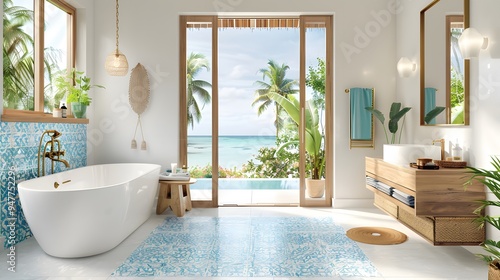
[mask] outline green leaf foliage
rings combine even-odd
[[[392,119],[393,119],[395,115],[399,112],[401,107],[401,103],[400,103],[395,102],[391,104],[391,106],[389,114],[389,118]]]
[[[259,87],[255,92],[255,97],[252,106],[258,106],[258,115],[260,115],[269,108],[274,108],[276,117],[274,122],[276,129],[277,137],[282,132],[286,121],[281,116],[282,107],[280,106],[274,101],[269,98],[270,94],[276,94],[286,98],[291,95],[295,94],[299,92],[297,88],[298,82],[295,80],[286,78],[287,71],[291,68],[286,64],[280,64],[273,60],[269,60],[267,68],[258,69],[258,73],[262,73],[262,80],[255,81],[255,84]]]
[[[323,135],[320,131],[319,126],[319,117],[317,108],[311,100],[305,103],[305,147],[307,154],[307,159],[311,166],[311,175],[312,179],[320,179],[323,173],[325,160],[324,151],[322,148],[323,140]],[[273,100],[285,110],[298,127],[300,123],[300,115],[301,109],[299,101],[290,94],[287,98],[275,93],[268,93],[269,99]]]
[[[210,63],[204,54],[191,52],[188,57],[186,64],[187,102],[187,126],[193,128],[195,122],[199,123],[202,118],[202,114],[201,112],[203,107],[211,102],[211,90],[212,86],[209,82],[195,78],[204,70],[210,72]]]
[[[384,125],[385,121],[385,117],[384,117],[383,113],[378,110],[373,108],[374,107],[366,107],[365,109],[369,111]]]
[[[66,95],[66,103],[79,102],[84,105],[89,106],[92,100],[88,95],[88,91],[93,88],[105,88],[100,85],[91,85],[91,78],[87,77],[83,71],[77,71],[76,69],[72,69],[69,73],[62,74],[56,77],[55,81],[55,85],[58,91],[58,93]]]
[[[469,170],[468,174],[472,174],[469,180],[465,183],[465,187],[474,181],[478,181],[486,186],[496,198],[496,200],[483,200],[479,201],[480,205],[474,212],[479,217],[475,220],[479,225],[480,227],[484,227],[485,224],[489,224],[498,230],[500,230],[500,216],[492,216],[485,214],[486,207],[500,207],[500,160],[495,156],[491,156],[492,160],[491,163],[495,170],[489,170],[481,168],[467,167]],[[489,263],[496,260],[500,260],[500,241],[496,241],[489,239],[480,244],[488,254],[478,254],[479,257]]]
[[[427,124],[429,123],[442,112],[447,108],[443,107],[437,106],[426,114],[424,118],[424,122]]]
[[[401,103],[395,102],[391,104],[389,115],[388,129],[391,134],[391,140],[389,141],[388,135],[385,126],[385,115],[378,110],[371,107],[366,107],[365,109],[372,113],[383,125],[384,131],[386,138],[387,143],[394,144],[396,141],[396,134],[399,128],[398,121],[405,116],[407,112],[411,110],[411,107],[406,107],[401,110]],[[402,130],[399,137],[401,137]],[[403,123],[404,125],[404,120]]]
[[[312,99],[315,104],[316,108],[321,109],[325,109],[325,104],[326,78],[326,65],[324,60],[320,58],[316,58],[318,63],[316,67],[309,66],[308,71],[306,75],[306,86],[310,87],[313,91],[312,95]]]

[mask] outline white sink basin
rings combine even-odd
[[[387,162],[399,165],[408,166],[412,162],[416,162],[417,158],[430,158],[438,160],[441,159],[441,147],[436,145],[430,145],[408,144],[383,144],[383,160]]]

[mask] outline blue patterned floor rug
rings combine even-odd
[[[332,217],[312,218],[300,217],[167,217],[110,276],[117,277],[329,277],[333,276],[366,277],[378,276],[378,271],[356,243],[347,237],[344,229],[335,223]]]

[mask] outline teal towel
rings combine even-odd
[[[372,93],[372,89],[368,88],[350,88],[350,100],[351,122],[351,140],[372,140],[371,130],[372,132],[372,115],[369,111],[364,108],[368,107],[372,107],[372,100],[373,96]]]
[[[434,88],[425,88],[425,99],[424,116],[436,107],[436,91],[438,91]],[[436,122],[435,118],[428,122],[428,124],[436,124]]]

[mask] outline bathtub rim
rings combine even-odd
[[[36,177],[31,179],[20,182],[17,185],[18,190],[38,192],[52,192],[56,193],[67,192],[73,192],[94,191],[99,189],[110,188],[120,186],[126,183],[139,178],[142,177],[138,176],[128,181],[122,181],[114,184],[106,185],[90,188],[68,189],[64,188],[40,189],[30,186],[26,186],[26,184],[31,183],[36,180],[40,179],[40,180],[48,178],[62,176],[63,173],[68,172],[75,171],[81,169],[87,168],[91,168],[95,166],[109,166],[114,165],[118,166],[123,165],[142,165],[151,166],[151,169],[143,173],[142,176],[146,175],[151,173],[158,169],[158,177],[161,172],[162,166],[158,164],[152,163],[115,163],[99,164],[89,165],[67,170],[60,172],[40,177]]]

